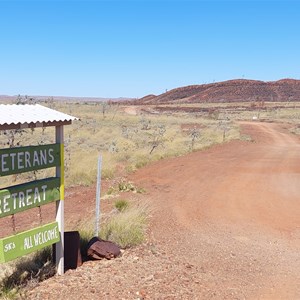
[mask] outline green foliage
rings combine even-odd
[[[128,201],[123,199],[118,199],[120,200],[116,200],[114,204],[115,208],[120,212],[124,211],[125,210],[129,207],[129,203]]]
[[[140,193],[144,193],[145,191],[145,189],[141,187],[137,187],[131,182],[129,182],[123,179],[122,179],[114,186],[112,186],[108,188],[107,195],[112,195],[121,192],[127,192]]]
[[[134,187],[133,183],[124,181],[120,181],[118,184],[118,190],[121,192],[135,191],[135,185]]]

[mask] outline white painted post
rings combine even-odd
[[[56,243],[55,248],[56,246],[56,255],[55,259],[57,271],[58,275],[64,275],[64,141],[63,126],[56,126],[56,143],[60,144],[61,157],[60,158],[61,162],[59,167],[56,167],[56,177],[60,177],[60,200],[56,202],[56,221],[58,222],[58,226],[60,234],[60,242]]]
[[[99,155],[98,160],[98,164],[97,181],[96,199],[96,213],[95,230],[95,236],[97,237],[99,236],[99,232],[100,214],[100,204],[101,186],[101,173],[102,161],[102,157],[103,156]]]

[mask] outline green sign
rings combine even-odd
[[[0,218],[17,213],[23,211],[52,202],[60,200],[60,178],[48,178],[41,180],[35,181],[20,185],[13,186],[0,190]]]
[[[56,243],[60,241],[60,236],[57,221],[43,226],[8,237],[0,239],[0,263],[6,262],[10,261],[14,259],[41,249],[52,244]]]
[[[44,145],[14,148],[0,149],[0,177],[3,176],[31,171],[36,170],[58,166],[60,165],[60,144],[50,144],[48,145]]]

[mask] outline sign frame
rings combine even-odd
[[[54,183],[53,189],[57,188],[60,190],[55,195],[47,200],[46,197],[47,192],[44,187],[45,197],[45,203],[56,202],[56,211],[55,224],[57,224],[59,235],[59,239],[55,240],[55,262],[58,275],[64,275],[64,131],[63,125],[55,125],[55,144],[20,147],[14,148],[0,149],[0,178],[4,176],[48,168],[56,167],[56,177],[48,178],[39,181],[33,181],[20,185],[8,187],[0,190],[0,218],[15,214],[28,209],[39,206],[37,202],[35,203],[32,202],[32,196],[26,195],[26,201],[23,189],[33,191],[34,185],[39,185],[45,182]],[[15,239],[25,234],[38,231],[41,227],[39,227],[13,236],[0,239],[0,263],[19,257],[21,255],[11,256],[14,258],[6,258],[4,251],[3,244],[7,241],[13,245]],[[22,206],[14,210],[17,200],[16,191],[19,192],[19,199],[21,194],[21,200]],[[50,226],[55,223],[51,223],[43,226]],[[27,254],[25,250],[21,256]],[[27,208],[24,204],[24,203],[28,204]],[[9,200],[14,201],[11,204]],[[35,250],[28,252],[29,254]]]
[[[49,153],[45,152],[40,153],[40,158],[36,152],[33,156],[29,153],[15,154],[10,155],[6,154],[3,159],[3,152],[0,155],[0,178],[9,174],[16,174],[29,171],[32,166],[35,169],[39,169],[51,167],[48,163],[53,164],[56,170],[56,177],[60,179],[60,189],[59,187],[60,199],[54,203],[56,203],[56,221],[58,225],[60,236],[60,241],[55,244],[56,256],[56,264],[58,276],[64,274],[64,152],[64,125],[72,124],[72,121],[80,119],[38,104],[11,105],[11,104],[4,105],[0,104],[1,108],[3,111],[2,117],[0,117],[0,131],[11,130],[22,130],[26,128],[47,127],[55,128],[54,144],[52,145],[57,148],[59,152],[57,159],[53,159],[53,152]],[[28,147],[37,147],[34,149],[40,149],[44,145],[36,146],[31,145]],[[3,151],[16,151],[8,148]],[[19,147],[19,150],[26,149],[22,147]],[[18,164],[18,168],[16,168],[16,163]],[[13,159],[18,159],[17,162]]]

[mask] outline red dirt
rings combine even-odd
[[[298,138],[290,134],[281,124],[252,123],[241,123],[244,133],[252,136],[253,142],[235,141],[200,152],[195,152],[185,156],[158,162],[142,169],[133,174],[130,179],[147,190],[147,194],[139,196],[141,200],[147,201],[153,210],[148,241],[142,246],[126,251],[123,257],[112,261],[90,262],[86,263],[75,271],[69,271],[62,277],[57,276],[44,282],[26,294],[26,299],[277,299],[300,299],[300,184],[300,143]],[[81,194],[66,198],[66,203],[72,202],[73,211],[76,217],[84,205],[78,202]],[[82,211],[82,218],[87,214]]]

